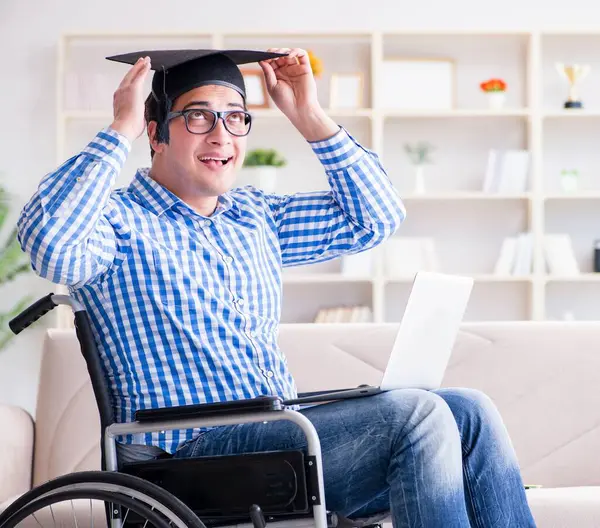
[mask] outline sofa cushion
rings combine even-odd
[[[0,437],[0,503],[17,494],[23,493],[30,489],[32,476],[32,462],[34,431],[34,425],[31,416],[23,409],[13,406],[0,404],[0,429],[2,433]]]
[[[580,487],[531,489],[527,491],[528,500],[538,528],[595,528],[600,526],[600,486],[598,487]]]
[[[44,343],[36,415],[36,431],[34,477],[33,482],[36,486],[53,478],[77,471],[100,469],[100,431],[99,416],[88,372],[74,331],[49,329]]]

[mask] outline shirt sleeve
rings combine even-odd
[[[272,212],[281,247],[283,265],[288,266],[314,263],[331,259],[344,254],[356,253],[370,249],[381,243],[397,230],[406,217],[404,205],[375,153],[361,146],[341,126],[339,132],[326,140],[310,143],[314,152],[324,167],[330,187],[329,191],[301,193],[286,195],[266,195]]]
[[[34,194],[19,215],[17,237],[22,249],[29,257],[33,268],[36,273],[52,282],[72,286],[81,286],[109,270],[118,253],[117,235],[111,219],[117,213],[110,203],[111,190],[131,148],[128,139],[110,128],[106,128],[97,134],[81,153],[69,159],[57,169],[43,178]]]

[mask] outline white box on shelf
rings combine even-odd
[[[418,110],[451,110],[455,105],[455,93],[454,62],[448,59],[412,58],[385,59],[380,66],[380,80],[378,84],[379,90],[380,106],[387,109]]]

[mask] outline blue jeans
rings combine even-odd
[[[526,498],[517,460],[508,435],[497,410],[489,398],[477,391],[465,389],[443,389],[431,392],[422,390],[404,389],[353,400],[347,400],[306,408],[301,411],[315,426],[321,442],[327,509],[348,518],[363,518],[382,512],[391,512],[394,527],[452,528],[485,527],[527,528],[535,526]],[[176,458],[234,454],[258,451],[307,448],[303,432],[291,421],[222,426],[207,432],[185,445],[175,454]]]

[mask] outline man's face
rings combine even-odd
[[[161,144],[161,162],[166,170],[162,177],[168,187],[176,189],[183,185],[188,188],[193,186],[193,193],[208,197],[217,196],[229,190],[234,184],[237,172],[243,164],[246,148],[246,138],[233,135],[227,130],[222,119],[218,119],[215,128],[206,134],[195,134],[188,131],[184,117],[180,116],[171,120],[169,126],[170,141],[168,145]],[[190,128],[200,130],[210,124],[205,121],[208,114],[202,114],[201,110],[229,111],[234,110],[245,111],[243,97],[233,89],[217,85],[208,85],[193,89],[177,98],[172,108],[173,112],[190,109],[199,110],[188,117]],[[231,115],[229,129],[234,129],[240,115]]]

